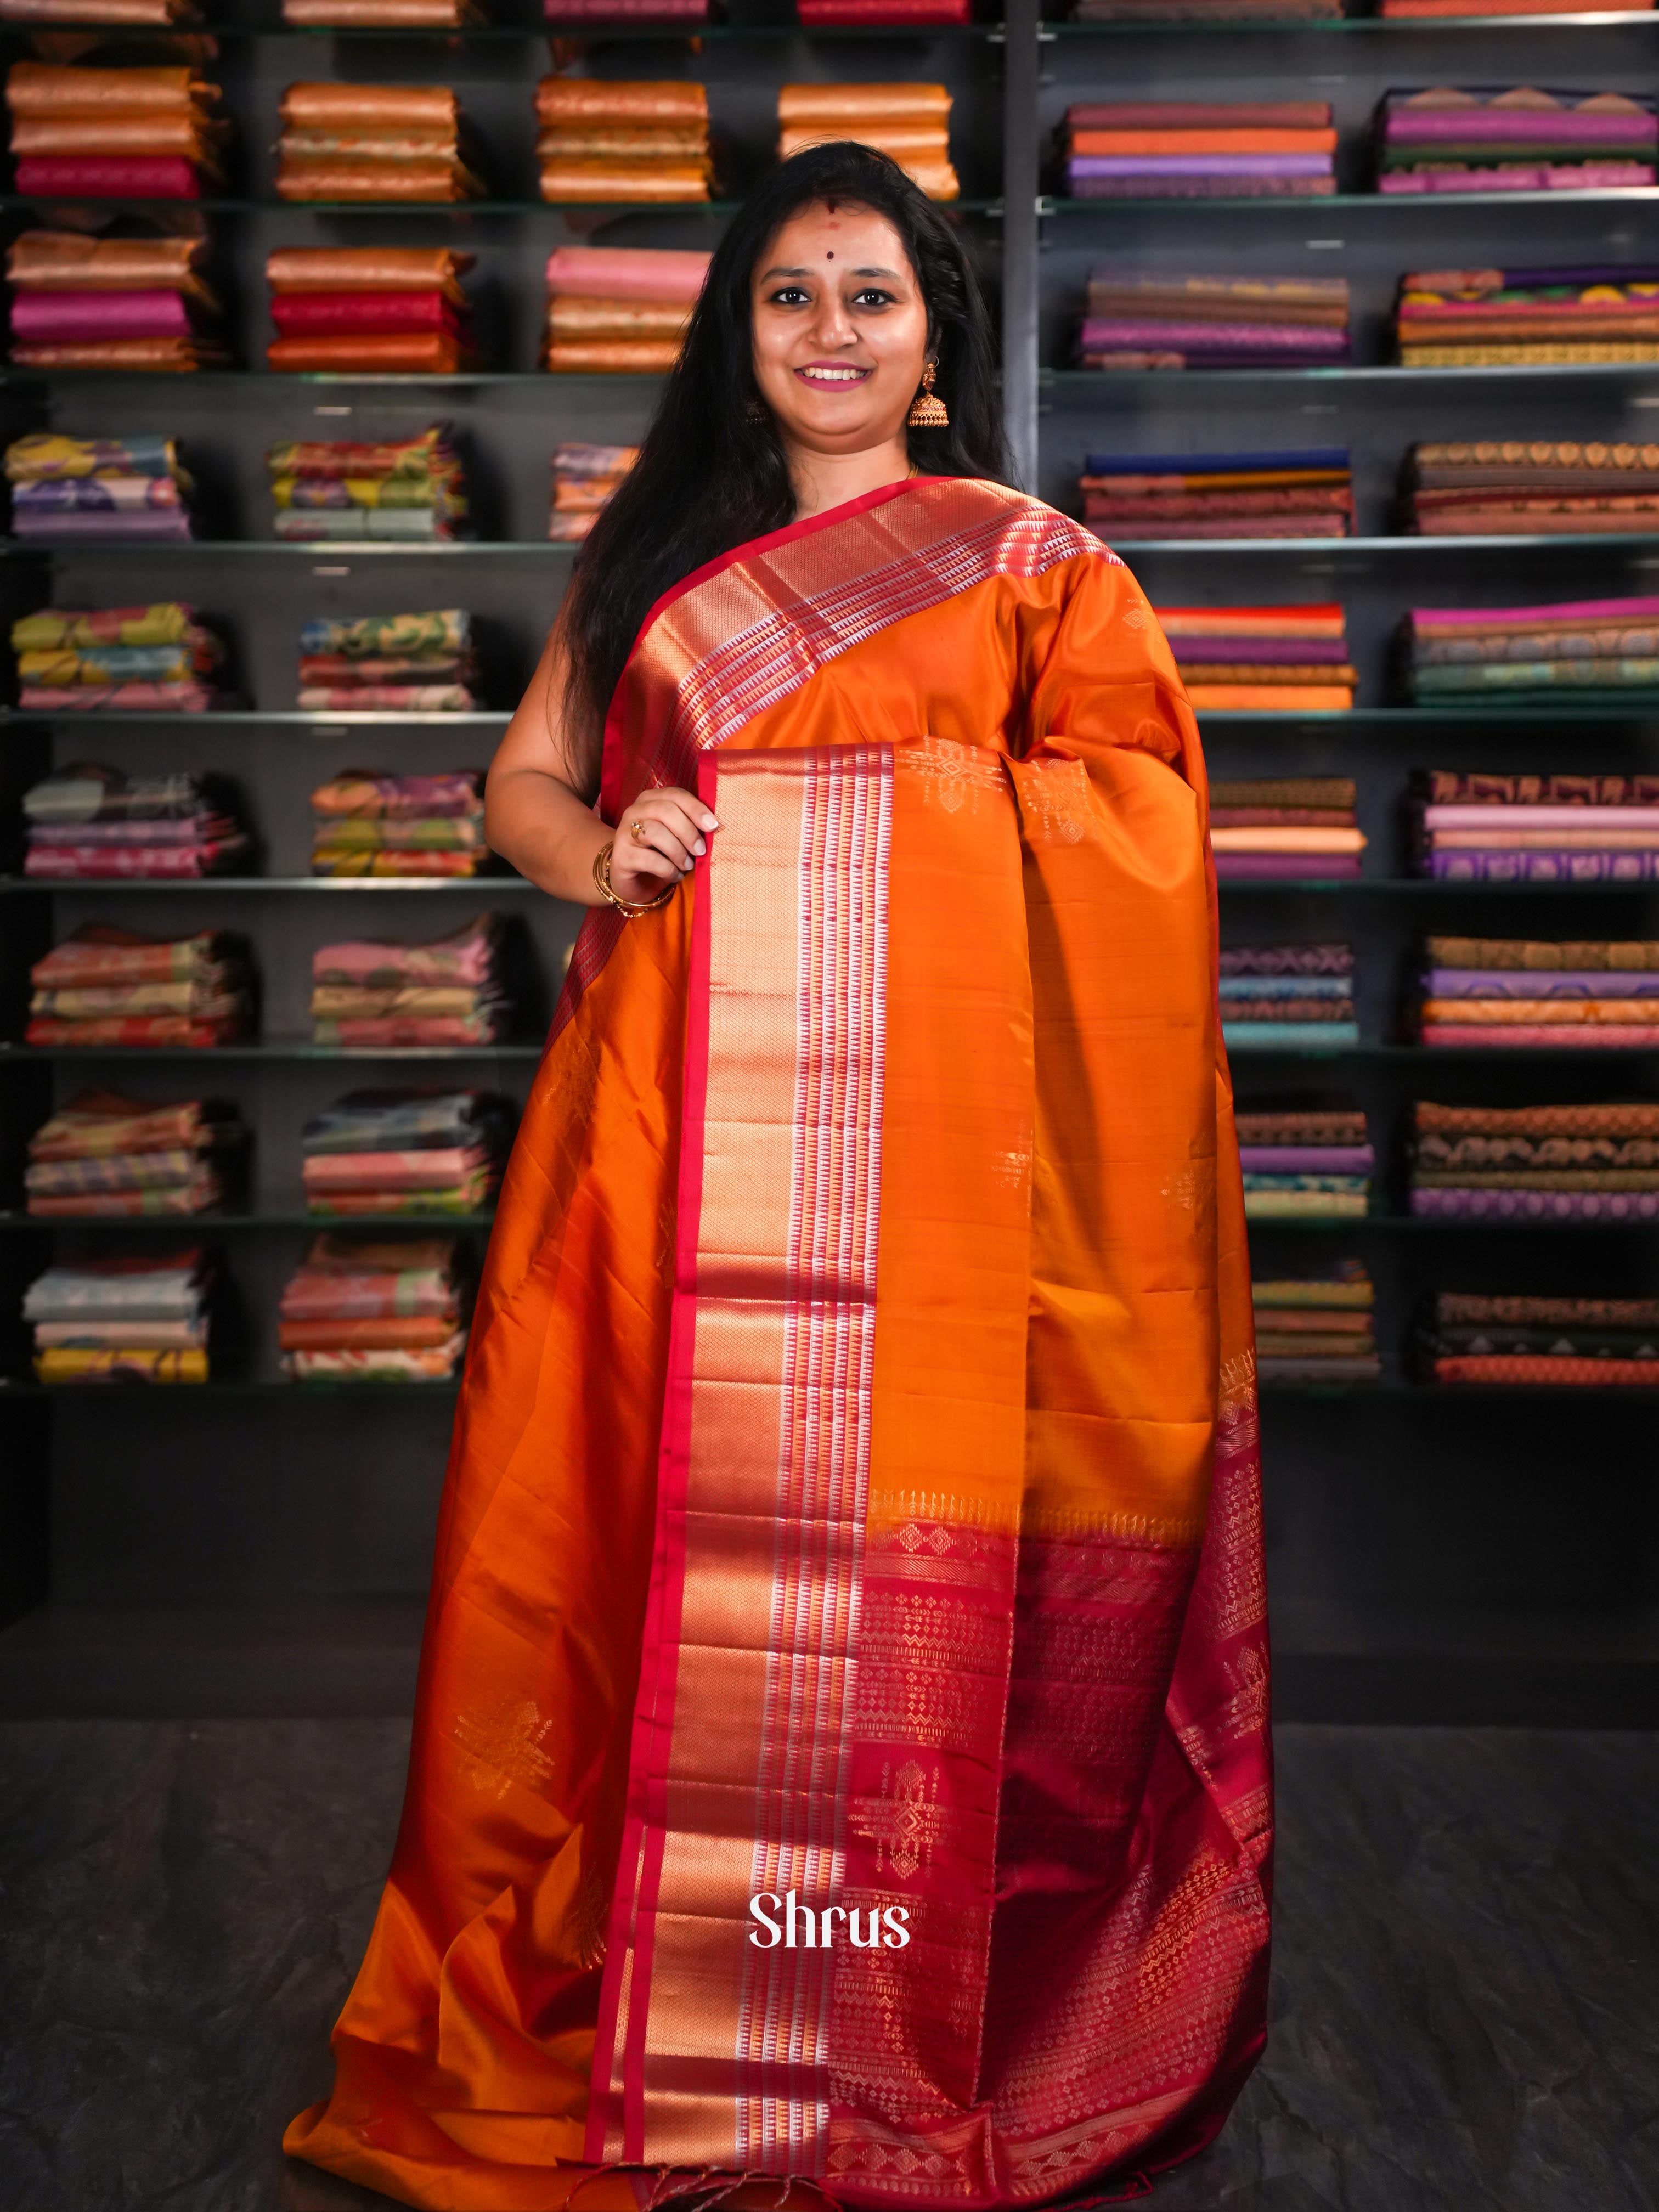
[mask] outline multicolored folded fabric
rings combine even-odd
[[[213,679],[225,656],[224,642],[187,605],[175,602],[149,606],[76,611],[45,609],[16,620],[10,633],[22,708],[45,710],[204,711],[220,702]]]
[[[1066,192],[1078,198],[1315,198],[1334,193],[1337,137],[1331,106],[1322,101],[1121,101],[1080,103],[1068,108],[1061,134]]]
[[[223,1202],[242,1164],[248,1134],[232,1104],[198,1097],[159,1106],[106,1088],[82,1091],[44,1123],[29,1139],[24,1182],[27,1212],[52,1219],[195,1214]]]
[[[1258,1375],[1265,1382],[1337,1384],[1376,1380],[1381,1374],[1374,1325],[1375,1292],[1369,1273],[1358,1259],[1345,1259],[1305,1275],[1259,1277],[1252,1286]]]
[[[1248,1218],[1292,1220],[1360,1218],[1367,1212],[1375,1157],[1363,1110],[1353,1102],[1310,1103],[1299,1099],[1255,1103],[1236,1115]]]
[[[267,366],[279,372],[456,373],[481,365],[467,300],[459,279],[472,265],[474,256],[446,248],[308,247],[279,249],[267,256],[266,270],[277,336],[267,349]]]
[[[252,846],[228,787],[214,779],[186,775],[131,780],[118,768],[78,763],[29,787],[22,798],[27,837],[24,872],[28,876],[72,879],[115,877],[189,878],[243,865]]]
[[[479,0],[283,0],[283,21],[297,27],[416,29],[462,27],[484,20]]]
[[[784,161],[811,145],[837,140],[856,140],[889,155],[929,198],[947,203],[958,198],[961,186],[950,157],[949,129],[951,94],[943,84],[902,83],[794,83],[783,86],[778,98],[778,158]]]
[[[552,496],[548,535],[555,542],[580,542],[588,534],[597,516],[637,458],[638,447],[565,441],[556,447],[552,458]]]
[[[1590,1298],[1440,1292],[1419,1324],[1416,1349],[1419,1365],[1431,1379],[1447,1383],[1562,1385],[1589,1388],[1659,1384],[1659,1301],[1645,1298]]]
[[[661,24],[679,28],[707,23],[711,20],[710,0],[544,0],[545,21],[551,25],[587,26],[611,21],[629,25]]]
[[[460,1246],[453,1238],[372,1242],[336,1234],[319,1236],[283,1292],[278,1327],[283,1370],[294,1381],[440,1382],[451,1377],[465,1349],[473,1285]]]
[[[1108,370],[1329,365],[1350,358],[1349,292],[1346,279],[1168,274],[1104,266],[1091,272],[1079,347],[1079,367]]]
[[[150,434],[82,439],[46,431],[14,440],[5,451],[5,474],[12,488],[12,529],[18,537],[74,538],[84,543],[186,540],[192,533],[189,498],[194,488],[171,438]],[[42,299],[63,295],[43,292]]]
[[[1197,453],[1187,455],[1089,455],[1081,481],[1085,520],[1111,539],[1193,540],[1346,536],[1352,531],[1354,513],[1350,455],[1346,448],[1256,453]]]
[[[186,66],[105,69],[38,61],[15,62],[8,72],[6,91],[18,193],[33,198],[131,198],[193,199],[223,183],[222,157],[230,125],[214,113],[220,89]]]
[[[1425,535],[1617,535],[1651,532],[1659,521],[1659,443],[1503,440],[1423,444],[1409,449],[1401,493],[1401,526]]]
[[[354,769],[320,786],[312,795],[315,825],[312,872],[321,875],[473,875],[489,865],[493,858],[483,839],[483,772],[457,771],[441,775],[377,776]]]
[[[447,541],[471,536],[467,497],[460,462],[447,423],[436,423],[410,439],[390,442],[280,441],[267,450],[266,459],[279,538],[339,541],[380,537]],[[395,307],[431,300],[432,295],[376,295]],[[353,295],[308,295],[311,302],[325,309]]]
[[[622,81],[558,75],[543,79],[536,90],[537,150],[543,199],[560,203],[706,203],[714,190],[707,96],[703,85],[683,81]]]
[[[1659,777],[1473,777],[1451,772],[1425,772],[1414,776],[1411,798],[1416,872],[1443,880],[1510,882],[1639,882],[1654,880],[1659,860]],[[1550,793],[1548,797],[1519,798],[1514,787],[1523,781],[1531,788]],[[1605,783],[1617,796],[1591,797]]]
[[[1593,955],[1574,967],[1536,957],[1551,950],[1524,940],[1429,939],[1419,982],[1419,1032],[1425,1045],[1567,1049],[1650,1046],[1659,1041],[1659,943],[1559,946],[1553,951]]]
[[[1266,21],[1292,24],[1339,20],[1343,13],[1341,0],[1078,0],[1072,15],[1079,22],[1145,23],[1174,26],[1198,25],[1216,27]]]
[[[514,1117],[509,1103],[499,1096],[477,1091],[387,1091],[355,1092],[307,1124],[302,1136],[302,1175],[309,1211],[318,1213],[360,1216],[368,1214],[472,1213],[492,1205],[508,1149]]]
[[[84,925],[34,963],[31,971],[33,994],[24,1042],[34,1047],[210,1046],[234,1042],[247,1033],[252,1014],[252,976],[243,948],[218,932],[204,932],[178,940],[155,939],[106,924]]]
[[[1402,625],[1401,642],[1410,695],[1419,702],[1468,703],[1536,695],[1566,701],[1659,690],[1659,598],[1649,597],[1557,603],[1523,607],[1412,609]]]
[[[1379,191],[1385,193],[1607,189],[1653,185],[1659,143],[1659,117],[1651,102],[1624,94],[1551,92],[1532,87],[1473,90],[1443,87],[1386,94],[1376,117]]]
[[[140,1382],[199,1382],[208,1379],[210,1306],[216,1270],[205,1252],[194,1249],[165,1257],[131,1255],[52,1267],[31,1284],[23,1298],[23,1318],[34,1328],[36,1376],[44,1383]]]
[[[1402,365],[1439,368],[1579,365],[1659,360],[1659,266],[1607,264],[1516,270],[1455,269],[1408,273],[1401,278],[1396,319],[1400,358]]]
[[[448,87],[303,82],[289,86],[282,100],[276,190],[282,198],[295,202],[453,202],[484,195],[472,150],[464,150],[461,112],[456,94]]]
[[[1357,673],[1348,658],[1344,610],[1339,603],[1265,606],[1174,607],[1156,609],[1194,710],[1340,711],[1352,708]]]
[[[499,916],[480,915],[446,938],[419,945],[382,939],[350,940],[321,947],[313,957],[311,1009],[314,1040],[321,1045],[388,1048],[490,1043],[511,1033],[515,1010],[501,970],[502,933]],[[398,1142],[408,1142],[406,1109],[404,1118],[388,1127]]]
[[[651,249],[563,246],[553,250],[546,264],[547,319],[543,363],[553,373],[666,373],[678,359],[684,331],[707,273],[708,255],[699,252]]]
[[[99,238],[72,231],[32,230],[22,233],[7,250],[7,272],[13,288],[10,312],[11,360],[19,366],[151,368],[188,372],[228,358],[216,336],[221,305],[200,272],[207,243],[204,239],[139,240]],[[108,186],[108,178],[60,184],[63,197]]]
[[[1352,947],[1344,945],[1273,945],[1223,947],[1219,988],[1224,1039],[1231,1050],[1288,1050],[1299,1053],[1340,1050],[1358,1043]]]
[[[1260,779],[1211,785],[1211,842],[1218,879],[1284,879],[1333,880],[1358,877],[1367,841],[1357,824],[1355,786],[1349,778],[1298,779],[1297,798],[1286,799],[1284,780]]]

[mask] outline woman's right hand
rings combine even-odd
[[[706,848],[706,836],[719,827],[716,818],[699,797],[680,787],[669,787],[643,790],[624,810],[615,831],[610,870],[610,884],[619,897],[630,903],[644,903],[659,896],[665,885],[679,882]]]

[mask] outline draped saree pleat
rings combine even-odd
[[[697,787],[721,822],[684,893],[643,923],[587,922],[508,1176],[473,1335],[442,1516],[403,1829],[370,1950],[336,2033],[336,2091],[289,2129],[290,2150],[421,2206],[635,2208],[662,2182],[796,2175],[853,2204],[1016,2205],[1190,2154],[1217,2130],[1263,2040],[1271,1802],[1254,1370],[1241,1188],[1216,1004],[1215,902],[1197,737],[1166,647],[1128,574],[1078,526],[1001,487],[924,478],[757,542],[686,580],[647,622],[608,724],[601,809],[612,820],[647,781]],[[792,1900],[814,1942],[759,1942],[756,1898]]]

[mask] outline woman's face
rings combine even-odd
[[[840,454],[864,451],[898,437],[922,375],[927,353],[927,315],[921,289],[896,230],[885,218],[856,204],[841,201],[815,204],[781,226],[757,261],[751,281],[754,372],[758,390],[787,439],[812,452]]]

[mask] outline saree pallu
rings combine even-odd
[[[738,2176],[803,2177],[845,2203],[932,2207],[1036,2203],[1104,2173],[1166,2165],[1211,2140],[1263,2042],[1270,1816],[1266,1644],[1250,1309],[1241,1184],[1216,1008],[1215,900],[1196,728],[1154,618],[1128,572],[1079,526],[1001,486],[924,478],[856,500],[711,562],[659,604],[622,678],[607,728],[600,811],[615,821],[647,785],[698,787],[722,823],[684,891],[642,924],[598,911],[582,932],[505,1183],[477,1311],[441,1524],[404,1826],[368,1954],[335,2034],[335,2093],[289,2128],[289,2151],[422,2207],[623,2209]],[[830,1948],[751,1944],[750,1901],[793,1893]]]

